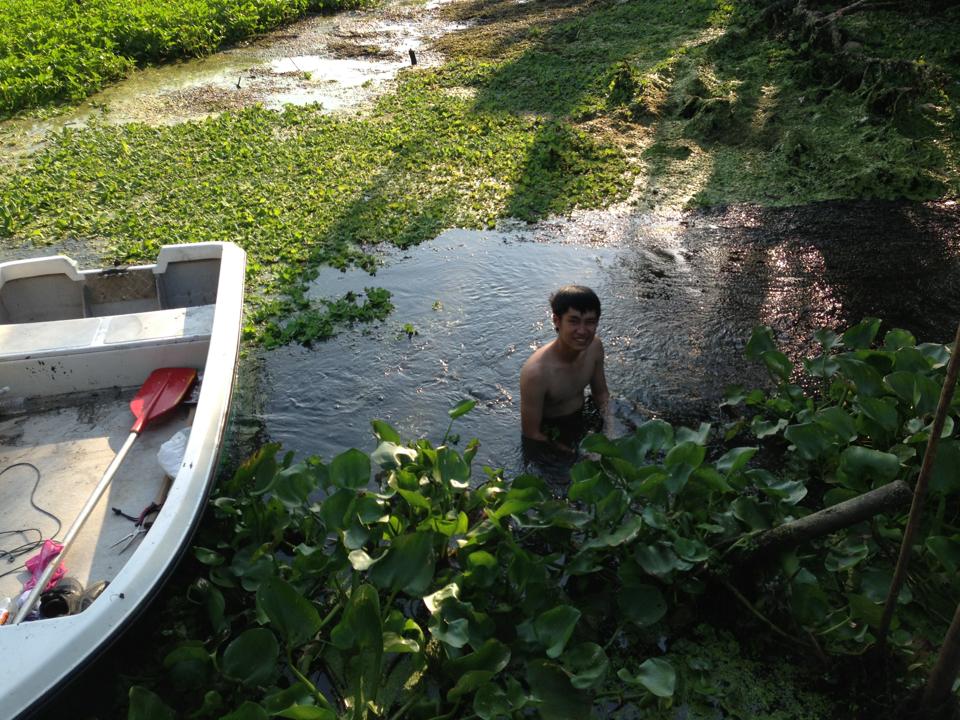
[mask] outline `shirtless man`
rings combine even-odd
[[[525,438],[548,443],[566,452],[574,452],[567,439],[548,434],[551,428],[563,428],[572,424],[583,428],[581,416],[584,405],[584,389],[589,383],[593,400],[604,421],[604,430],[609,429],[609,395],[604,370],[604,347],[596,332],[601,309],[599,298],[589,287],[572,285],[561,288],[550,299],[557,338],[535,351],[522,367],[520,377],[522,434]]]

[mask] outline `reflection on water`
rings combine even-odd
[[[594,287],[604,304],[599,332],[607,348],[606,371],[620,422],[626,427],[653,415],[686,423],[715,416],[723,388],[732,382],[763,383],[763,371],[742,359],[742,348],[754,324],[767,322],[794,355],[805,349],[814,328],[853,324],[866,315],[878,315],[926,340],[949,341],[960,313],[960,275],[957,271],[958,219],[954,207],[881,204],[825,205],[797,209],[734,209],[669,218],[585,212],[574,219],[500,231],[452,230],[417,248],[389,255],[375,278],[360,272],[321,274],[314,286],[316,296],[333,297],[374,285],[391,290],[396,310],[384,324],[357,327],[311,349],[296,347],[269,352],[262,359],[265,434],[299,453],[330,457],[349,447],[373,449],[369,419],[387,419],[407,440],[424,435],[438,441],[447,426],[446,411],[465,398],[476,398],[477,408],[454,425],[465,440],[477,436],[484,443],[477,462],[520,471],[518,371],[530,352],[553,337],[547,298],[560,284],[577,283]],[[402,329],[407,322],[417,330],[411,338]]]

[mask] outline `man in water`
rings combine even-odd
[[[558,337],[534,352],[523,365],[520,376],[521,406],[521,427],[524,438],[549,444],[567,453],[574,453],[576,445],[588,429],[584,412],[584,390],[589,383],[593,403],[603,419],[604,430],[612,427],[608,416],[609,396],[604,370],[604,347],[596,332],[601,310],[600,301],[594,291],[584,286],[570,285],[559,289],[550,299],[553,322]]]

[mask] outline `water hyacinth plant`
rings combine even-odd
[[[211,505],[219,528],[194,553],[210,572],[191,586],[188,596],[205,614],[195,633],[165,654],[164,666],[177,691],[165,694],[163,682],[131,690],[131,717],[159,717],[173,708],[192,717],[361,719],[466,717],[570,719],[635,712],[666,713],[675,701],[717,703],[723,691],[710,680],[708,653],[674,656],[661,637],[726,596],[738,611],[738,622],[760,622],[778,638],[830,667],[835,658],[860,653],[872,643],[907,507],[896,508],[780,552],[774,561],[758,562],[752,551],[772,528],[784,528],[822,508],[915,474],[949,347],[916,343],[908,333],[894,329],[874,348],[881,322],[868,319],[842,335],[818,332],[822,353],[795,366],[776,348],[769,327],[755,330],[746,354],[767,364],[774,384],[767,390],[731,390],[727,403],[742,412],[722,432],[705,423],[691,429],[652,419],[622,438],[587,436],[567,487],[557,488],[530,474],[509,479],[490,467],[475,474],[476,439],[459,449],[450,433],[454,420],[474,408],[472,399],[450,410],[451,426],[438,446],[424,439],[408,442],[382,420],[371,423],[378,446],[369,454],[353,448],[328,461],[281,456],[278,444],[266,445],[220,487]],[[954,491],[957,443],[949,437],[933,486],[940,505],[927,525],[917,575],[902,592],[892,642],[917,672],[929,659],[922,650],[943,631],[942,616],[957,578],[956,510],[944,501]]]

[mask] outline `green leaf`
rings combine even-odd
[[[821,346],[824,351],[827,352],[835,348],[841,343],[841,339],[833,330],[827,329],[822,329],[814,332],[814,338]]]
[[[621,524],[615,529],[604,533],[588,540],[581,547],[582,550],[595,548],[616,547],[625,543],[630,542],[635,539],[643,525],[642,516],[635,515],[624,520],[621,520]]]
[[[447,694],[447,700],[451,702],[457,702],[464,696],[474,692],[480,688],[488,684],[494,675],[493,671],[477,670],[475,671],[470,671],[461,676],[453,688]]]
[[[575,646],[567,650],[560,659],[561,666],[570,679],[570,683],[574,688],[584,690],[596,687],[602,682],[609,668],[609,661],[602,647],[594,643],[586,642]]]
[[[482,720],[495,720],[510,713],[513,707],[505,692],[494,683],[488,683],[479,689],[474,697],[473,710]]]
[[[213,668],[213,661],[209,653],[199,641],[191,641],[179,645],[164,657],[163,665],[167,672],[168,678],[179,687],[194,689],[205,687],[209,682],[210,675]]]
[[[669,423],[656,419],[645,422],[636,428],[634,436],[637,440],[636,453],[640,456],[632,459],[637,460],[644,458],[649,452],[657,452],[673,444],[673,428]]]
[[[952,494],[960,490],[960,453],[960,441],[953,439],[945,439],[939,443],[929,482],[929,491],[945,494]]]
[[[840,367],[834,356],[825,354],[815,358],[803,360],[804,369],[813,377],[825,378],[826,379],[831,378],[838,372]]]
[[[868,317],[856,325],[844,332],[842,337],[845,347],[852,349],[866,349],[871,346],[878,333],[881,323],[880,319]]]
[[[371,463],[383,469],[395,469],[404,466],[404,461],[413,462],[416,458],[416,452],[410,448],[390,441],[381,441],[370,457]]]
[[[777,350],[770,326],[755,326],[745,348],[744,354],[748,359],[757,360],[762,358],[763,353]]]
[[[790,381],[789,380],[794,368],[793,364],[783,352],[773,350],[762,353],[762,359],[769,372],[775,377],[784,382]]]
[[[785,438],[795,446],[797,453],[802,459],[810,461],[819,459],[833,444],[832,434],[819,425],[813,422],[809,422],[788,426],[784,433]]]
[[[660,590],[652,585],[644,584],[625,584],[618,593],[618,605],[625,617],[640,627],[646,627],[654,624],[665,616],[667,609],[667,604]]]
[[[894,433],[898,430],[899,424],[896,406],[890,400],[878,398],[862,397],[856,401],[863,416],[873,421],[884,431],[888,433]]]
[[[674,539],[674,549],[681,558],[687,561],[695,563],[704,561],[709,558],[712,554],[705,544],[697,539],[678,537]]]
[[[784,418],[777,419],[776,421],[771,421],[765,420],[761,415],[755,415],[751,422],[751,430],[756,438],[761,439],[774,435],[778,433],[788,426],[788,420]]]
[[[668,477],[665,484],[668,490],[673,493],[679,493],[686,484],[692,472],[701,465],[705,457],[706,451],[704,446],[688,441],[677,445],[669,451],[664,459],[664,466],[668,472]]]
[[[885,603],[891,585],[893,573],[891,568],[866,568],[861,575],[860,590],[865,597],[875,603]],[[904,584],[901,588],[898,598],[899,604],[907,604],[912,601],[912,594],[908,584]],[[956,572],[955,568],[950,572]]]
[[[881,395],[884,389],[881,374],[868,363],[846,355],[837,356],[837,360],[844,375],[854,384],[859,395],[870,397],[875,397]]]
[[[293,509],[298,508],[306,502],[310,493],[317,489],[318,484],[314,475],[304,463],[299,463],[283,470],[276,474],[269,490],[285,507]]]
[[[229,644],[224,652],[221,667],[224,675],[247,685],[266,685],[276,672],[279,645],[274,634],[266,628],[252,628],[244,632]]]
[[[730,504],[735,517],[746,524],[752,530],[768,529],[771,526],[769,520],[757,502],[751,498],[745,497],[739,497]]]
[[[850,446],[841,453],[838,469],[838,477],[844,485],[856,490],[862,490],[869,489],[863,486],[871,482],[875,484],[885,484],[896,477],[900,469],[899,459],[896,455],[860,446]]]
[[[433,578],[436,556],[433,544],[434,534],[430,532],[416,532],[395,538],[385,553],[373,563],[368,572],[369,580],[379,587],[392,591],[403,591],[412,596],[421,596],[428,588]]]
[[[504,494],[501,503],[494,512],[488,515],[492,520],[497,521],[510,515],[519,514],[538,504],[542,499],[542,494],[539,489],[533,487],[525,488],[520,488],[512,487],[508,492]]]
[[[198,561],[207,566],[218,566],[223,564],[224,558],[221,554],[209,549],[201,547],[194,547],[193,550],[194,554]]]
[[[422,650],[420,642],[411,638],[407,638],[392,632],[384,632],[382,640],[383,644],[383,652],[388,653],[400,654],[409,653],[418,653]]]
[[[371,421],[371,426],[376,437],[382,442],[387,442],[399,445],[401,442],[401,438],[398,432],[390,425],[384,421],[375,419]]]
[[[337,720],[336,713],[330,709],[318,707],[314,705],[294,705],[277,712],[273,713],[274,717],[286,718],[290,720]]]
[[[263,705],[268,714],[274,715],[292,706],[307,705],[312,701],[313,695],[308,687],[301,682],[296,682],[283,690],[279,690],[268,695],[263,700]]]
[[[437,451],[437,463],[434,469],[435,479],[439,482],[445,482],[458,489],[468,488],[471,471],[470,467],[454,449],[446,447],[440,447]]]
[[[700,445],[706,445],[708,441],[711,428],[711,424],[706,422],[701,422],[697,429],[686,427],[682,427],[677,430],[675,434],[675,444],[680,444],[690,442]]]
[[[863,542],[856,540],[848,539],[847,541],[835,547],[831,548],[824,562],[824,566],[831,572],[839,572],[856,566],[867,557],[869,553],[869,549]]]
[[[370,483],[371,465],[369,456],[359,450],[352,448],[336,456],[331,462],[329,468],[329,475],[331,483],[336,487],[354,490],[365,488]]]
[[[141,686],[132,686],[129,691],[129,701],[128,720],[175,720],[175,712],[162,701],[160,697],[151,691]]]
[[[508,646],[496,639],[490,638],[483,643],[477,650],[449,661],[444,665],[444,670],[450,677],[455,679],[474,671],[487,671],[494,675],[506,668],[510,660],[511,652]]]
[[[715,463],[715,468],[727,477],[743,469],[760,448],[754,446],[752,447],[739,447],[731,449],[718,459]]]
[[[245,701],[235,710],[225,715],[221,716],[220,720],[268,720],[268,716],[265,710],[259,705],[250,701]]]
[[[534,629],[537,639],[546,649],[547,656],[551,658],[557,658],[563,651],[581,615],[578,609],[568,605],[559,605],[539,615],[534,622]]]
[[[534,660],[527,664],[527,679],[534,697],[541,702],[538,707],[539,714],[542,720],[583,720],[590,717],[592,702],[590,695],[573,687],[568,677],[557,664],[541,660]]]
[[[672,666],[668,661],[658,658],[649,658],[638,667],[637,675],[632,675],[625,669],[618,670],[618,677],[628,684],[642,686],[657,697],[668,698],[674,695],[676,683],[676,674]]]
[[[831,406],[817,411],[813,419],[814,423],[832,433],[840,443],[845,444],[853,441],[856,437],[856,425],[851,415],[840,407]]]
[[[336,646],[342,650],[351,651],[356,659],[352,667],[353,671],[349,679],[349,686],[355,695],[354,700],[358,707],[364,707],[375,698],[379,686],[382,667],[383,645],[383,627],[377,590],[369,584],[363,584],[352,592],[345,608],[342,618],[331,634],[331,638]]]
[[[453,408],[448,411],[448,414],[451,419],[456,419],[471,411],[476,405],[477,401],[473,399],[469,399],[461,402]]]
[[[493,584],[499,575],[499,565],[495,556],[483,550],[471,552],[467,559],[467,568],[463,579],[473,587],[485,588]]]
[[[925,545],[926,549],[933,555],[947,572],[953,576],[957,575],[960,570],[960,538],[956,537],[938,536],[932,536],[927,538]]]
[[[296,648],[311,640],[321,627],[321,620],[314,605],[288,583],[279,577],[273,576],[261,582],[256,593],[257,606],[267,617],[274,628],[291,648]]]
[[[915,372],[900,371],[886,375],[883,380],[884,384],[903,402],[913,409],[915,415],[922,415],[932,414],[936,409],[939,399],[941,388],[937,383],[925,376]]]
[[[908,331],[903,329],[895,328],[887,332],[884,337],[884,341],[883,345],[885,350],[894,351],[904,348],[913,348],[916,344],[916,338]]]
[[[846,596],[849,604],[851,615],[854,619],[864,622],[875,628],[880,627],[883,610],[883,606],[874,602],[862,595],[848,593]]]
[[[619,447],[612,442],[604,435],[599,433],[594,433],[586,436],[581,442],[580,447],[582,451],[590,453],[595,453],[603,457],[616,458],[621,457],[621,452]]]
[[[689,570],[693,565],[682,560],[678,557],[671,546],[664,542],[654,544],[638,546],[635,552],[636,559],[645,572],[660,578],[665,578],[676,570]]]

